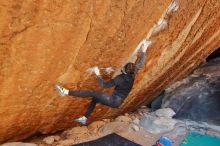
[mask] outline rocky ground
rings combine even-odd
[[[25,143],[20,142],[8,143],[3,144],[2,146],[68,146],[96,139],[102,137],[111,133],[115,133],[144,146],[152,146],[161,136],[165,136],[169,138],[173,141],[173,146],[179,146],[179,145],[190,131],[194,131],[212,136],[219,137],[220,139],[220,126],[211,125],[204,122],[198,122],[187,120],[180,120],[181,119],[188,119],[200,121],[204,121],[218,125],[219,121],[219,104],[220,70],[219,66],[220,64],[220,59],[217,59],[204,64],[198,69],[194,71],[191,75],[181,81],[177,82],[165,90],[165,93],[158,97],[164,96],[163,100],[167,102],[162,102],[162,108],[152,112],[150,111],[155,108],[150,109],[145,106],[141,106],[134,112],[130,113],[126,113],[117,117],[114,119],[104,119],[100,121],[96,121],[86,126],[74,127],[59,133],[51,135],[43,135],[35,137],[25,141]],[[172,118],[175,114],[175,118],[179,118],[179,120],[173,118]]]
[[[189,131],[198,131],[198,132],[218,137],[220,137],[220,127],[218,126],[209,125],[205,123],[199,123],[187,120],[183,121],[173,119],[172,116],[175,114],[172,109],[167,108],[158,110],[154,112],[150,112],[150,110],[146,106],[142,106],[135,112],[131,113],[127,113],[118,117],[114,119],[104,119],[100,121],[96,121],[86,126],[73,127],[59,134],[47,136],[48,137],[38,137],[27,141],[26,145],[23,143],[7,143],[2,145],[3,146],[67,146],[96,139],[114,132],[124,137],[141,145],[146,146],[151,146],[158,140],[160,136],[165,136],[170,138],[173,142],[173,146],[178,146],[182,141],[185,137]]]

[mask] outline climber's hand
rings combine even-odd
[[[98,67],[96,66],[91,68],[90,68],[86,71],[90,74],[93,74],[94,73],[98,76],[100,76],[100,72]]]
[[[140,51],[141,50],[145,53],[148,48],[151,44],[152,42],[151,41],[147,39],[147,40],[144,41],[140,47]]]
[[[143,53],[142,49],[139,49],[137,53],[137,58],[140,58],[141,56],[142,51]]]
[[[100,72],[98,67],[96,67],[98,66],[94,67],[94,73],[98,76],[100,76]]]

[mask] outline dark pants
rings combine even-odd
[[[111,95],[105,94],[101,92],[99,92],[92,90],[72,90],[71,92],[70,90],[68,95],[72,96],[85,97],[92,97],[92,100],[85,114],[85,118],[86,117],[88,118],[93,111],[97,103],[102,103],[100,104],[106,105],[113,108],[116,108],[120,106],[122,102],[122,99],[120,97],[116,97]]]

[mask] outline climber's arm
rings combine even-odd
[[[94,67],[93,70],[93,71],[96,75],[98,81],[101,87],[105,88],[109,88],[115,85],[115,83],[114,79],[109,80],[111,81],[105,82],[104,80],[100,74],[99,68],[98,67]]]
[[[140,47],[138,51],[137,58],[135,62],[136,73],[140,68],[142,68],[143,67],[145,58],[145,54],[147,49],[151,44],[151,41],[149,40],[145,40],[141,46]]]
[[[105,82],[103,78],[99,75],[98,77],[97,75],[97,79],[99,83],[102,88],[109,88],[115,86],[115,84],[114,79],[112,79],[107,82]]]
[[[145,58],[145,54],[142,50],[138,52],[136,61],[135,62],[135,66],[136,70],[138,70],[143,67]]]

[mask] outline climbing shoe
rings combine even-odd
[[[59,92],[60,96],[62,96],[62,97],[66,95],[68,95],[69,90],[66,89],[58,85],[55,85],[56,90]]]
[[[74,121],[79,123],[83,125],[86,125],[87,121],[87,119],[84,115],[83,117],[78,118],[74,120]]]

